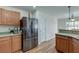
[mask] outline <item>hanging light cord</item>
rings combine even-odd
[[[68,6],[69,12],[69,21],[71,19],[70,14],[70,7],[72,6]]]

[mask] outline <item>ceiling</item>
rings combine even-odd
[[[67,13],[68,15],[69,11],[67,6],[43,6],[41,7],[37,7],[37,10],[41,10],[45,12],[51,13],[56,15],[56,14],[60,15],[58,14],[66,14]],[[72,6],[71,9],[71,13],[73,13],[79,11],[79,6]]]
[[[30,11],[28,10],[32,11],[33,10],[33,6],[10,6],[12,7],[20,9],[27,11]]]
[[[11,6],[17,8],[27,11],[31,10],[30,11],[36,10],[35,9],[38,10],[51,14],[55,15],[66,14],[67,13],[68,15],[68,7],[66,6],[38,6],[34,9],[33,6]],[[77,11],[79,11],[79,6],[72,6],[71,8],[71,12],[73,12],[73,13]]]

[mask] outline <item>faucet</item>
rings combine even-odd
[[[14,27],[14,31],[18,33],[18,27]]]
[[[10,28],[9,29],[10,33],[14,33],[14,30]]]

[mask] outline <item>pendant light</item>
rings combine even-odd
[[[71,6],[68,6],[69,12],[69,20],[71,21],[75,21],[73,13],[71,16]]]
[[[34,10],[36,7],[37,6],[33,6]]]

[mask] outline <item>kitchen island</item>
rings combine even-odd
[[[73,34],[61,33],[56,33],[56,50],[60,52],[69,53],[79,53],[79,35],[77,34]]]

